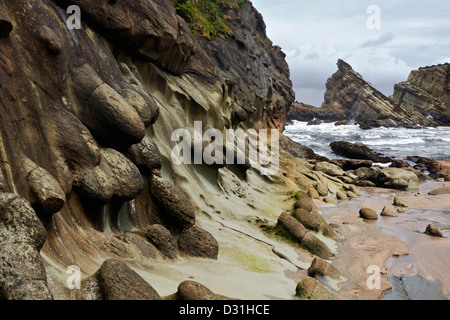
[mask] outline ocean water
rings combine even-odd
[[[337,126],[333,123],[326,123],[308,126],[306,122],[302,122],[294,121],[292,125],[286,126],[284,134],[293,140],[312,149],[319,155],[324,156],[330,159],[338,159],[343,157],[334,154],[329,145],[330,143],[335,141],[362,142],[374,151],[382,154],[386,156],[394,157],[400,160],[404,160],[408,156],[419,156],[437,160],[450,160],[450,127],[424,128],[418,129],[396,128],[387,128],[383,127],[366,130],[360,129],[358,125],[349,125]]]

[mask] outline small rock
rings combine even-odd
[[[303,209],[296,209],[294,212],[294,218],[298,220],[301,223],[307,228],[316,232],[320,230],[320,227],[321,223],[309,212]]]
[[[310,188],[308,191],[308,196],[312,199],[319,199],[320,197],[320,196],[318,192],[315,188]]]
[[[158,224],[150,226],[147,232],[147,238],[162,254],[171,259],[176,259],[177,255],[176,250],[175,241],[172,235],[169,230],[162,225]]]
[[[156,174],[152,174],[150,181],[150,193],[158,208],[164,216],[172,220],[173,223],[178,227],[182,229],[192,227],[195,223],[195,212],[187,194],[170,182]]]
[[[431,236],[438,237],[442,237],[442,233],[441,232],[437,227],[432,224],[429,224],[426,229],[425,233]]]
[[[191,256],[204,258],[217,259],[219,251],[219,246],[217,240],[208,232],[196,226],[184,229],[179,235],[177,243],[180,250],[187,254]]]
[[[346,194],[348,198],[353,199],[357,198],[358,196],[354,193],[351,191],[346,191]]]
[[[124,234],[121,238],[125,243],[131,244],[137,247],[144,257],[152,259],[156,259],[158,256],[157,249],[148,241],[142,237],[140,235],[128,232]]]
[[[342,200],[348,200],[348,199],[347,195],[343,192],[342,191],[338,191],[336,194],[337,199]]]
[[[175,300],[201,301],[229,300],[230,298],[220,295],[216,294],[209,289],[203,285],[197,282],[193,281],[183,281],[178,287],[178,291],[174,296]]]
[[[65,194],[57,180],[46,170],[38,166],[32,161],[26,158],[25,163],[28,173],[27,178],[33,193],[33,200],[31,204],[39,213],[43,213],[45,215],[50,215],[59,211],[64,207],[66,198]]]
[[[360,179],[362,180],[358,180],[356,184],[361,187],[376,187],[375,183],[374,183],[371,181],[364,179]]]
[[[395,197],[393,203],[394,206],[404,207],[408,207],[408,206],[405,200],[399,197]]]
[[[358,196],[361,196],[362,194],[360,190],[354,185],[350,185],[349,188],[350,190],[348,191],[351,191]]]
[[[328,195],[328,188],[327,184],[322,182],[318,182],[316,189],[319,194],[319,195],[324,197]]]
[[[325,197],[323,200],[325,203],[330,204],[337,204],[338,202],[334,199],[329,197]]]
[[[161,154],[155,142],[151,138],[150,136],[146,135],[142,141],[132,146],[128,150],[127,155],[130,160],[138,167],[142,174],[149,175],[153,170],[157,169],[161,169],[162,165],[162,159]]]
[[[405,208],[400,208],[396,210],[398,211],[396,212],[400,213],[404,213],[408,210]]]
[[[345,173],[340,167],[332,163],[326,162],[320,162],[316,164],[314,170],[316,171],[320,171],[327,174],[331,176],[343,176]]]
[[[329,263],[320,258],[316,257],[313,261],[308,269],[308,274],[313,277],[316,275],[325,276],[336,280],[340,279],[340,274],[338,270],[333,266]]]
[[[303,238],[300,245],[301,247],[302,248],[319,257],[327,260],[331,259],[335,257],[334,255],[326,244],[315,236],[312,232],[307,232]]]
[[[381,213],[381,216],[393,217],[397,217],[398,216],[387,207],[384,207]]]
[[[301,281],[297,285],[296,290],[296,294],[301,298],[311,300],[337,300],[336,296],[327,288],[315,279],[310,277],[307,277]]]
[[[299,192],[296,194],[296,198],[298,199],[294,206],[296,210],[297,209],[304,209],[310,212],[313,211],[314,207],[314,204],[310,197],[305,193],[303,192]]]
[[[304,237],[306,235],[307,231],[303,224],[301,223],[296,219],[284,211],[279,217],[278,220],[278,225],[280,225],[283,227],[293,236],[300,242]]]
[[[374,220],[378,220],[378,216],[376,212],[374,210],[367,208],[363,208],[359,211],[360,217],[362,217],[363,219]]]

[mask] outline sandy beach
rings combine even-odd
[[[337,258],[331,263],[349,280],[339,283],[339,299],[356,299],[360,300],[385,299],[448,299],[450,294],[450,252],[449,248],[450,222],[450,194],[434,195],[427,194],[432,190],[450,186],[450,182],[440,182],[429,180],[419,186],[419,190],[409,191],[375,188],[361,188],[363,195],[355,199],[341,202],[333,206],[327,205],[318,200],[316,202],[328,223],[335,225],[345,240],[337,243]],[[364,220],[359,217],[359,210],[364,207],[371,208],[380,214],[385,205],[397,214],[397,217],[380,217],[375,221]],[[381,287],[371,290],[366,284],[373,272],[368,272],[370,266],[378,266],[381,273]],[[435,224],[443,232],[443,238],[435,238],[423,233],[429,223]],[[397,213],[398,208],[392,205],[395,196],[403,198],[408,206],[404,213]]]

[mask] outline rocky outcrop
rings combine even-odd
[[[46,231],[32,208],[28,202],[14,194],[4,193],[0,193],[0,297],[10,300],[49,300],[54,298],[48,287],[46,272],[39,253],[46,239]]]
[[[373,167],[371,168],[360,168],[355,171],[356,175],[356,180],[358,185],[367,186],[375,186],[383,188],[389,188],[401,190],[413,190],[418,189],[419,183],[419,179],[416,173],[412,171],[398,168],[387,168]],[[367,181],[373,184],[371,185],[367,185]]]
[[[440,65],[421,68],[412,71],[409,76],[408,80],[395,85],[393,98],[395,103],[399,105],[402,109],[419,113],[424,117],[432,119],[437,125],[450,126],[450,63]]]
[[[229,28],[228,34],[212,39],[195,36],[186,21],[178,15],[171,0],[141,1],[101,1],[75,0],[17,1],[7,0],[0,3],[0,79],[0,126],[0,171],[1,211],[0,296],[9,299],[51,299],[53,291],[62,299],[72,296],[61,279],[60,271],[79,264],[84,276],[91,276],[102,266],[102,289],[105,296],[115,299],[139,297],[154,298],[158,296],[122,264],[110,261],[153,259],[175,264],[179,253],[186,259],[193,257],[217,259],[220,246],[213,233],[198,226],[198,212],[217,216],[221,211],[232,210],[223,201],[225,190],[219,177],[235,178],[235,173],[225,168],[172,163],[171,152],[176,142],[171,140],[173,131],[182,128],[192,130],[195,121],[202,121],[204,129],[266,128],[283,130],[287,111],[295,98],[284,53],[267,38],[263,18],[248,1],[228,1],[219,3]],[[81,29],[68,29],[66,22],[70,15],[67,11],[68,5],[77,5],[81,10]],[[249,163],[231,168],[243,175],[254,169]],[[236,210],[248,210],[251,200],[239,200]],[[135,286],[137,290],[127,292],[127,286]],[[116,265],[124,274],[113,273]]]
[[[347,63],[339,58],[337,65],[339,70],[327,80],[323,103],[321,108],[295,102],[288,113],[288,120],[309,121],[316,119],[318,125],[323,121],[341,124],[357,123],[363,130],[381,126],[388,127],[408,127],[427,126],[448,125],[450,112],[448,88],[449,78],[449,64],[434,67],[422,68],[412,72],[407,81],[394,86],[394,97],[387,97],[368,82]]]

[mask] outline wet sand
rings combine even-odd
[[[363,196],[353,200],[341,202],[335,206],[329,206],[317,202],[327,222],[336,224],[340,233],[345,237],[345,241],[338,243],[337,259],[332,263],[349,281],[340,284],[339,299],[420,299],[424,300],[449,299],[450,293],[450,195],[428,195],[429,191],[446,186],[450,186],[449,182],[438,182],[430,180],[420,185],[419,191],[404,191],[376,188],[362,188]],[[407,202],[408,207],[405,213],[398,213],[398,217],[379,217],[378,221],[370,221],[359,218],[359,209],[365,207],[371,208],[379,214],[386,205],[395,213],[398,207],[392,205],[394,196],[400,196]],[[379,266],[381,273],[381,287],[377,289],[369,289],[365,283],[373,273],[367,273],[368,266]],[[423,233],[430,222],[434,224],[442,231],[444,238],[434,238]]]

